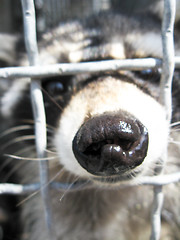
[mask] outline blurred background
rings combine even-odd
[[[38,34],[47,30],[47,29],[57,25],[60,22],[65,21],[70,19],[81,18],[100,11],[110,9],[127,13],[132,15],[134,12],[143,11],[150,7],[155,11],[157,3],[162,4],[161,8],[163,9],[163,0],[109,0],[35,0],[37,22],[37,26]],[[6,32],[11,33],[18,32],[22,30],[22,23],[21,0],[0,0],[0,32]]]

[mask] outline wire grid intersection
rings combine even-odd
[[[36,36],[36,25],[34,5],[33,0],[21,0],[23,14],[25,34],[24,34],[27,52],[30,65],[29,67],[4,68],[0,69],[0,78],[19,78],[28,77],[32,78],[31,83],[31,97],[35,122],[36,148],[38,157],[43,159],[46,155],[46,124],[42,94],[39,80],[35,80],[35,78],[59,75],[64,75],[88,72],[97,72],[111,70],[115,71],[120,69],[127,70],[140,70],[149,68],[162,67],[161,89],[160,100],[165,106],[167,110],[167,118],[170,123],[171,116],[171,87],[174,67],[180,67],[180,57],[174,57],[173,29],[175,14],[175,0],[164,0],[164,13],[162,26],[163,60],[151,58],[147,59],[108,60],[95,63],[91,62],[72,64],[74,63],[64,64],[57,64],[49,66],[38,66],[38,52]],[[56,238],[54,234],[51,212],[51,206],[49,196],[49,192],[50,188],[66,190],[64,189],[76,190],[90,187],[90,185],[86,186],[83,182],[78,184],[73,184],[70,189],[68,184],[53,182],[49,183],[48,176],[48,161],[40,161],[39,167],[40,177],[40,182],[38,183],[25,185],[11,184],[0,184],[0,194],[24,194],[39,190],[41,190],[42,199],[44,204],[45,215],[50,239],[55,240]],[[162,186],[180,181],[180,172],[167,175],[161,175],[150,177],[143,177],[140,179],[138,184],[145,185],[154,185],[154,201],[152,209],[152,223],[151,240],[158,240],[160,236],[161,222],[160,218],[162,205],[163,201]],[[120,188],[131,186],[136,186],[131,184],[125,184],[120,186]]]

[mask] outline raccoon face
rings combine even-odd
[[[53,125],[55,118],[57,128],[53,140],[58,156],[59,162],[63,165],[66,170],[79,177],[107,183],[118,182],[129,180],[139,181],[137,176],[146,175],[152,175],[160,162],[167,147],[168,137],[168,125],[163,107],[157,101],[158,91],[158,85],[152,74],[149,81],[144,81],[145,75],[133,72],[123,72],[114,74],[108,73],[99,73],[95,75],[88,74],[82,75],[50,78],[51,85],[47,78],[42,85],[53,99],[53,104],[50,100],[45,101],[45,105],[47,112],[47,121],[49,125]],[[48,64],[60,62],[71,62],[105,60],[115,58],[129,58],[161,55],[155,49],[161,50],[161,38],[159,34],[159,26],[154,21],[145,28],[142,28],[141,19],[127,18],[123,16],[107,14],[92,19],[92,20],[82,24],[76,22],[59,27],[50,34],[46,34],[40,44],[40,59],[44,64]],[[60,108],[52,107],[55,101],[60,102]],[[10,101],[8,112],[12,113],[11,106],[14,101]],[[156,45],[151,46],[152,39],[156,39]],[[1,110],[7,113],[7,105]],[[24,109],[24,102],[23,106],[18,109]],[[74,87],[69,87],[72,83]]]
[[[152,174],[156,164],[159,162],[167,146],[168,130],[168,125],[165,116],[165,112],[163,108],[154,98],[143,91],[133,83],[127,82],[119,76],[103,76],[90,83],[84,88],[74,94],[68,105],[63,112],[59,121],[57,131],[54,142],[59,156],[60,161],[68,171],[83,178],[88,178],[105,182],[117,182],[132,179],[137,179],[138,175]]]
[[[151,86],[146,88],[151,92],[145,90],[143,86],[150,83],[139,83],[144,82],[142,77],[130,72],[116,73],[116,76],[109,74],[99,74],[96,76],[90,76],[91,80],[80,89],[73,92],[68,104],[63,110],[58,122],[57,129],[54,139],[54,144],[59,157],[60,162],[66,170],[79,177],[113,183],[128,180],[138,180],[137,176],[146,175],[152,175],[155,169],[160,163],[167,146],[168,138],[168,126],[163,107],[158,103],[157,98],[158,94],[154,94],[158,87]],[[73,62],[102,60],[116,58],[128,58],[154,56],[161,55],[157,50],[161,51],[160,25],[157,25],[152,18],[152,24],[143,29],[140,19],[128,19],[123,16],[114,15],[106,16],[102,15],[80,26],[78,24],[76,34],[72,33],[64,38],[74,41],[76,48],[64,48],[63,56],[66,56],[65,61]],[[156,50],[152,44],[152,39],[156,38]],[[152,32],[152,26],[156,29]],[[153,77],[149,82],[153,83]],[[62,36],[58,38],[61,41]]]

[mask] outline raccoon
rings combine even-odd
[[[49,171],[51,181],[57,181],[71,184],[81,181],[89,183],[91,187],[80,188],[75,191],[59,191],[52,189],[51,194],[54,234],[59,240],[109,240],[148,239],[150,235],[150,217],[153,197],[151,187],[137,185],[141,176],[154,176],[162,165],[164,154],[168,148],[168,158],[164,168],[164,173],[171,173],[179,170],[179,162],[180,150],[178,144],[180,138],[178,128],[170,128],[166,118],[165,109],[159,102],[159,85],[161,72],[158,68],[141,71],[113,71],[49,77],[42,80],[42,88],[47,121],[48,147]],[[58,63],[81,62],[103,60],[148,57],[162,57],[161,34],[161,22],[152,14],[137,14],[133,16],[128,16],[118,13],[104,12],[85,20],[68,22],[43,35],[39,43],[39,57],[42,65]],[[9,172],[0,178],[2,182],[11,181],[22,184],[39,182],[38,160],[35,153],[33,120],[29,90],[29,81],[16,79],[7,87],[1,97],[1,114],[2,128],[7,130],[1,134],[1,170]],[[18,200],[19,219],[17,222],[19,227],[18,238],[32,240],[49,239],[44,218],[43,206],[40,193],[37,192],[27,198],[23,197]],[[165,198],[162,214],[162,228],[161,239],[180,239],[180,194],[178,185],[171,184],[164,187]],[[172,122],[179,122],[180,103],[179,94],[180,88],[178,70],[174,76],[173,95],[173,113]],[[28,160],[14,160],[6,154],[12,154]],[[135,183],[136,187],[120,188],[125,183]],[[179,45],[178,40],[175,45],[177,56],[179,53]],[[23,65],[26,61],[23,56],[19,63]],[[174,40],[178,39],[179,33],[177,28]]]

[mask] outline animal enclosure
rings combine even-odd
[[[34,4],[33,0],[22,0],[22,8],[24,24],[24,36],[26,45],[26,49],[29,61],[29,67],[12,67],[0,69],[0,78],[6,79],[21,78],[31,78],[31,98],[34,116],[36,141],[36,149],[38,158],[43,160],[39,164],[40,183],[34,184],[23,185],[11,184],[0,184],[0,194],[24,194],[31,193],[35,191],[41,191],[42,200],[44,205],[45,218],[47,223],[47,228],[49,232],[49,238],[55,240],[53,230],[50,195],[49,192],[51,188],[65,190],[71,190],[73,191],[80,188],[86,187],[83,182],[79,184],[69,184],[50,181],[48,173],[48,160],[46,160],[46,147],[47,141],[45,113],[40,81],[38,79],[41,77],[47,77],[59,75],[72,75],[72,74],[104,71],[133,70],[146,69],[158,67],[162,67],[161,86],[161,91],[160,96],[161,102],[166,108],[167,118],[170,124],[171,116],[171,86],[174,68],[180,68],[180,57],[174,57],[173,30],[175,14],[175,0],[164,0],[164,12],[162,26],[163,60],[153,58],[139,59],[112,60],[100,61],[95,63],[91,62],[59,64],[44,66],[39,65],[37,41],[36,38],[36,25]],[[143,185],[149,185],[154,187],[154,199],[152,211],[152,225],[151,240],[159,239],[161,224],[161,210],[163,202],[163,196],[162,189],[164,185],[180,181],[180,171],[167,176],[162,174],[154,177],[142,177],[140,184]],[[125,184],[119,187],[126,187],[130,186]]]

